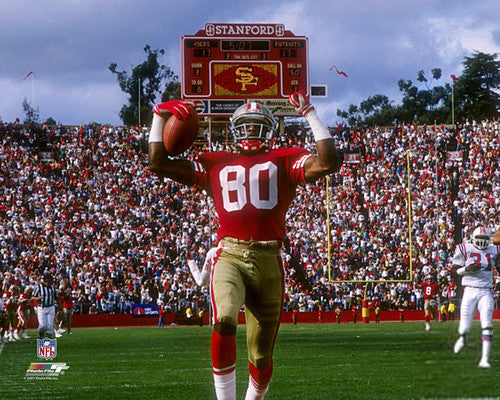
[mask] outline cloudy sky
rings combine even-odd
[[[328,85],[327,99],[312,99],[323,120],[330,125],[337,122],[336,112],[375,94],[384,94],[397,103],[400,99],[396,81],[402,78],[415,80],[418,70],[424,70],[429,78],[431,68],[442,68],[442,79],[435,84],[443,85],[449,81],[450,74],[461,75],[463,58],[479,51],[490,54],[500,52],[500,8],[497,0],[411,0],[256,0],[252,1],[230,0],[43,0],[0,0],[4,23],[0,25],[0,119],[7,121],[24,118],[22,105],[24,97],[39,111],[41,122],[50,117],[63,124],[81,124],[93,121],[103,123],[120,124],[119,111],[127,99],[120,89],[115,77],[108,69],[110,63],[118,63],[118,69],[128,71],[145,60],[144,46],[148,44],[154,49],[165,49],[165,54],[160,61],[180,76],[180,37],[194,34],[208,23],[281,23],[297,36],[306,36],[309,40],[309,63],[310,83]],[[347,79],[331,70],[332,64],[349,74]],[[33,76],[23,79],[30,71],[34,71]]]

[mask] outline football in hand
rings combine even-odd
[[[476,262],[474,262],[466,266],[465,270],[467,271],[465,272],[478,272],[481,268],[481,264]]]
[[[189,118],[182,119],[178,119],[172,114],[168,119],[163,130],[163,143],[169,155],[177,155],[182,153],[188,149],[194,142],[199,132],[199,118],[194,108],[190,106]]]

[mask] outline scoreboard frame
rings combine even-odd
[[[204,29],[195,34],[181,37],[181,88],[182,98],[188,100],[204,100],[205,110],[200,113],[204,115],[232,115],[228,112],[212,111],[210,105],[213,101],[219,109],[226,109],[219,104],[237,104],[243,101],[258,100],[268,104],[277,104],[271,108],[273,112],[277,111],[277,115],[297,115],[288,104],[288,95],[300,90],[309,95],[308,40],[305,36],[297,36],[285,29],[282,24],[206,24]]]

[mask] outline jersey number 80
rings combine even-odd
[[[248,197],[251,204],[258,209],[272,209],[277,205],[278,199],[277,166],[270,161],[263,163],[254,165],[248,169],[248,177],[246,168],[240,165],[227,166],[222,169],[219,174],[219,179],[222,191],[222,197],[224,209],[229,212],[242,210],[248,202]]]

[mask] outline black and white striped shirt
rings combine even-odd
[[[43,297],[37,302],[38,306],[45,307],[49,307],[54,306],[57,296],[57,292],[54,286],[52,285],[48,287],[44,284],[40,284],[35,287],[33,294],[33,297]]]

